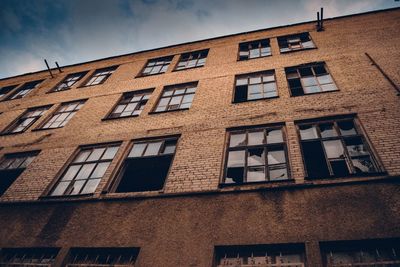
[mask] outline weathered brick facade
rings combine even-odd
[[[5,128],[28,108],[51,105],[51,109],[24,133],[0,136],[0,156],[10,153],[41,150],[35,159],[0,198],[0,247],[60,247],[65,255],[69,247],[111,247],[126,246],[141,247],[136,266],[212,266],[214,246],[227,245],[305,243],[308,266],[320,266],[322,262],[318,244],[322,241],[353,240],[400,237],[400,197],[398,184],[400,173],[400,95],[364,53],[368,53],[396,84],[400,84],[400,9],[396,9],[328,20],[324,22],[325,30],[317,33],[314,22],[262,30],[163,48],[63,67],[63,74],[53,69],[54,79],[45,71],[0,80],[0,87],[40,79],[46,80],[25,98],[0,102],[0,131]],[[302,156],[295,121],[314,118],[355,113],[375,154],[385,171],[383,175],[340,179],[306,180]],[[279,123],[285,124],[290,170],[293,181],[221,187],[227,138],[226,129],[232,127]],[[147,137],[155,137],[180,134],[176,153],[163,191],[130,193],[102,193],[115,177],[131,145],[131,140]],[[80,145],[122,141],[122,145],[93,195],[81,197],[42,198]],[[339,90],[291,98],[284,68],[319,61],[324,61]],[[275,70],[279,98],[232,104],[235,75],[264,70]],[[199,81],[191,109],[156,114],[151,113],[165,85]],[[119,99],[123,92],[155,88],[140,116],[109,120],[102,120]],[[58,129],[36,130],[61,103],[81,99],[88,99],[83,107],[65,127]],[[280,54],[276,37],[300,32],[309,32],[317,49]],[[237,61],[238,43],[270,37],[272,56],[244,61]],[[177,71],[173,71],[181,53],[209,48],[205,67]],[[175,54],[169,70],[164,74],[145,77],[137,77],[148,59]],[[114,65],[120,65],[104,84],[88,87],[78,87],[97,69]],[[87,70],[88,74],[70,90],[52,93],[47,93],[68,74]]]

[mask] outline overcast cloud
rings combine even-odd
[[[203,0],[199,1],[189,0],[25,0],[0,0],[0,78],[12,76],[44,69],[44,57],[53,65],[56,60],[62,65],[72,64],[122,54],[180,43],[246,31],[313,20],[320,7],[324,7],[324,17],[332,17],[400,6],[400,2],[392,0],[295,0],[289,1],[267,0]]]

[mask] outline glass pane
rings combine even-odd
[[[179,105],[180,104],[183,97],[181,96],[174,96],[176,97],[172,97],[171,102],[170,100],[169,106],[175,105]]]
[[[276,84],[274,83],[265,83],[264,86],[264,92],[275,92],[276,90]]]
[[[193,101],[194,95],[195,94],[188,94],[190,95],[185,95],[183,99],[182,103],[191,103]]]
[[[249,95],[254,94],[261,94],[262,92],[262,84],[257,84],[255,85],[249,85],[248,88],[248,93]]]
[[[113,159],[119,148],[119,146],[114,146],[112,147],[108,147],[106,151],[102,157],[102,160],[109,159]]]
[[[114,111],[113,113],[120,113],[124,110],[125,106],[126,105],[118,105]]]
[[[273,181],[280,180],[284,180],[288,179],[288,176],[287,169],[284,167],[280,168],[270,168],[269,171],[269,180]]]
[[[110,164],[110,162],[102,162],[104,163],[99,163],[96,167],[91,176],[91,178],[102,178],[105,172]]]
[[[263,76],[263,80],[264,84],[266,82],[271,82],[275,81],[275,79],[274,74],[264,74]]]
[[[268,165],[270,165],[284,163],[286,162],[285,155],[285,154],[284,150],[278,150],[274,151],[269,151],[268,154]]]
[[[159,103],[158,105],[159,107],[168,105],[168,104],[170,100],[170,98],[168,97],[164,98],[161,98]]]
[[[239,77],[236,81],[236,85],[238,86],[243,85],[247,85],[248,80],[246,79],[248,78],[243,78],[239,79]]]
[[[73,195],[75,195],[79,194],[82,187],[86,181],[84,180],[79,180],[81,181],[76,181],[72,182],[73,184],[71,190],[73,191],[69,194]]]
[[[260,51],[257,47],[257,49],[254,49],[250,50],[250,56],[248,57],[253,58],[260,57]]]
[[[357,134],[357,133],[354,126],[353,121],[341,121],[337,123],[339,127],[341,135],[343,135],[344,136]]]
[[[265,168],[263,167],[249,167],[247,173],[247,182],[265,181]]]
[[[310,94],[314,93],[321,92],[321,88],[318,86],[310,86],[308,87],[304,87],[304,93],[306,94]]]
[[[282,143],[283,141],[282,130],[280,129],[270,129],[272,130],[267,130],[267,143],[269,144],[278,143]]]
[[[252,132],[249,132],[248,135],[248,145],[254,145],[263,144],[264,142],[264,131],[256,131]]]
[[[256,166],[265,165],[265,156],[264,149],[262,148],[259,148],[255,149],[249,149],[248,152],[247,165],[250,166]]]
[[[346,139],[345,141],[348,152],[350,156],[358,156],[369,155],[369,153],[365,146],[364,145],[361,139],[362,138],[356,138]]]
[[[324,66],[322,65],[317,65],[319,66],[315,66],[313,67],[314,71],[317,75],[326,74],[327,74],[327,72]]]
[[[320,84],[324,84],[333,83],[333,82],[330,75],[328,74],[320,76],[317,77],[318,81]]]
[[[322,139],[323,138],[329,137],[333,137],[337,136],[337,133],[333,125],[333,123],[328,123],[326,124],[320,124],[319,126]]]
[[[137,143],[139,144],[134,144],[134,145],[130,153],[129,153],[128,157],[141,157],[145,148],[146,148],[147,144],[145,143]]]
[[[4,169],[8,168],[11,163],[13,160],[14,159],[4,159],[1,163],[0,165],[0,169]]]
[[[179,89],[174,91],[174,95],[179,95],[184,93],[185,91],[185,89]]]
[[[228,162],[227,166],[230,167],[241,167],[245,165],[245,151],[243,150],[239,150],[241,151],[230,151],[228,157]]]
[[[327,84],[321,85],[322,91],[333,91],[337,90],[337,86],[336,88],[335,84],[331,83],[333,84]]]
[[[230,145],[228,146],[233,147],[246,145],[246,135],[245,133],[242,133],[238,134],[231,134],[230,137]]]
[[[89,155],[91,151],[89,150],[84,150],[86,151],[81,151],[77,157],[76,158],[74,162],[84,162],[87,158]]]
[[[103,153],[104,153],[105,149],[106,148],[98,148],[94,149],[89,157],[86,161],[95,161],[99,160]]]
[[[173,92],[173,90],[165,90],[163,94],[163,96],[171,96]]]
[[[195,87],[191,87],[186,89],[186,93],[190,94],[188,93],[194,93],[195,92],[197,88]]]
[[[92,164],[87,164],[83,165],[75,179],[87,179],[90,175],[96,164],[94,163],[90,163]]]
[[[313,76],[313,75],[312,71],[310,67],[306,67],[308,68],[300,68],[299,70],[301,77],[312,76]]]
[[[328,158],[330,159],[335,158],[344,158],[344,149],[342,144],[340,140],[333,140],[329,141],[323,141],[324,148]]]
[[[68,186],[70,182],[60,182],[52,192],[51,194],[52,196],[56,196],[63,195]]]
[[[19,168],[21,164],[22,164],[25,159],[25,157],[18,157],[20,158],[15,158],[13,163],[9,166],[9,169],[15,169]]]
[[[257,76],[259,77],[250,77],[249,82],[249,84],[257,84],[261,83],[261,76]]]
[[[300,135],[302,140],[313,139],[318,138],[318,134],[315,126],[313,125],[302,125],[299,127],[300,131]]]
[[[258,93],[254,94],[249,94],[248,96],[248,100],[260,99],[264,98],[263,94],[261,93]]]
[[[302,82],[304,86],[311,86],[319,84],[317,83],[317,79],[314,77],[309,77],[305,78],[301,78]]]
[[[20,165],[20,168],[25,168],[34,160],[35,156],[30,156],[26,158],[24,162]]]
[[[64,181],[68,181],[73,180],[75,176],[81,167],[81,165],[72,165],[74,166],[70,166],[67,171],[64,175],[61,180]]]
[[[148,143],[148,145],[144,155],[145,156],[158,155],[160,148],[162,144],[162,142],[154,142],[152,143]]]
[[[89,194],[95,192],[96,189],[98,185],[101,180],[102,179],[89,179],[81,193],[82,194]]]
[[[134,102],[136,103],[131,103],[126,106],[125,112],[130,112],[136,109],[136,108],[138,104],[138,102]]]
[[[354,159],[353,157],[352,162],[355,169],[356,173],[367,173],[374,172],[376,171],[374,166],[370,157],[361,157],[363,158],[358,158]]]

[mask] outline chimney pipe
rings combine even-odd
[[[54,77],[52,73],[50,68],[49,67],[48,63],[46,59],[44,59],[44,61],[50,74],[53,79]]]
[[[62,71],[57,61],[55,63],[59,72],[62,73]]]

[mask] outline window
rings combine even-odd
[[[21,116],[14,122],[3,131],[3,134],[20,133],[24,132],[25,131],[39,119],[50,107],[51,106],[45,106],[43,107],[33,108],[29,109]]]
[[[34,159],[38,152],[26,152],[28,153],[9,154],[5,155],[0,161],[0,196],[4,194],[4,193],[18,177],[29,165]]]
[[[57,196],[78,195],[94,193],[105,172],[115,156],[119,148],[119,144],[110,144],[106,145],[86,147],[81,149],[70,164],[54,187],[50,194],[52,196]]]
[[[141,91],[134,92],[124,93],[122,97],[119,101],[117,105],[113,110],[108,116],[108,118],[130,117],[131,116],[139,116],[143,110],[153,90],[149,90]]]
[[[343,177],[351,175],[359,175],[363,174],[374,173],[378,171],[378,167],[374,159],[366,141],[358,127],[357,128],[353,118],[346,118],[342,119],[330,120],[306,123],[299,123],[298,128],[306,171],[308,178],[324,178],[332,176],[337,177]]]
[[[278,42],[280,50],[281,54],[282,53],[293,51],[309,49],[316,48],[308,32],[304,33],[303,33],[291,35],[286,36],[278,37]]]
[[[331,76],[328,72],[325,63],[318,63],[314,64],[309,64],[295,67],[285,68],[285,71],[291,93],[292,96],[300,96],[306,94],[319,93],[321,92],[334,91],[338,90]]]
[[[51,129],[64,127],[68,122],[74,116],[77,111],[81,109],[85,102],[85,100],[81,100],[79,101],[72,102],[66,103],[62,103],[61,105],[58,109],[51,117],[41,128],[44,129]]]
[[[126,159],[119,175],[119,182],[116,187],[116,192],[131,192],[152,191],[161,190],[163,187],[171,165],[176,148],[177,138],[169,138],[157,140],[145,141],[139,141],[135,142]]]
[[[259,40],[250,42],[240,43],[239,46],[239,60],[245,60],[269,56],[271,55],[270,40],[268,39],[262,39],[264,40]]]
[[[87,73],[87,71],[83,72],[82,72],[70,74],[65,77],[63,81],[62,81],[54,87],[51,91],[52,92],[57,92],[61,91],[68,90],[75,84],[84,77]]]
[[[102,84],[108,79],[117,68],[119,66],[113,66],[111,67],[105,68],[96,70],[91,77],[87,80],[83,86],[92,86]]]
[[[139,248],[73,248],[67,260],[66,267],[79,267],[83,266],[98,267],[103,267],[110,266],[108,267],[119,266],[131,266],[133,267],[139,252]]]
[[[286,244],[282,245],[256,245],[238,246],[216,247],[216,266],[219,267],[227,266],[244,267],[262,266],[263,267],[304,267],[306,262],[305,257],[305,249],[303,244]]]
[[[253,100],[271,98],[278,96],[277,91],[275,76],[275,71],[266,71],[264,72],[257,73],[253,73],[242,75],[236,76],[235,88],[234,97],[234,103],[243,102]]]
[[[185,109],[189,109],[192,103],[197,87],[197,83],[190,83],[188,84],[174,85],[165,87],[160,98],[156,107],[155,112],[160,112],[176,110]]]
[[[58,248],[5,248],[1,249],[0,258],[0,266],[14,266],[19,267],[25,266],[46,267],[50,267],[54,262],[59,250]]]
[[[40,84],[44,80],[36,80],[38,81],[34,81],[28,82],[24,84],[20,87],[12,94],[8,96],[7,100],[10,100],[22,98],[26,96],[28,94]]]
[[[176,70],[188,69],[191,68],[204,66],[205,64],[208,53],[208,48],[207,50],[192,52],[186,53],[181,55],[180,59],[176,68]]]
[[[384,267],[395,266],[400,266],[400,244],[399,240],[393,239],[388,239],[386,240],[374,240],[352,241],[327,242],[321,244],[323,259],[323,265],[327,267],[364,266]]]
[[[8,86],[5,86],[0,88],[0,100],[4,97],[15,88],[18,86],[16,85],[12,85]]]
[[[165,57],[154,59],[149,60],[146,65],[141,74],[144,76],[158,74],[165,73],[167,70],[173,58],[173,56],[169,56]]]
[[[254,182],[271,181],[285,180],[289,179],[289,175],[287,157],[287,149],[284,139],[283,126],[274,126],[276,127],[257,128],[229,131],[229,142],[227,152],[225,175],[224,184],[237,184]]]

